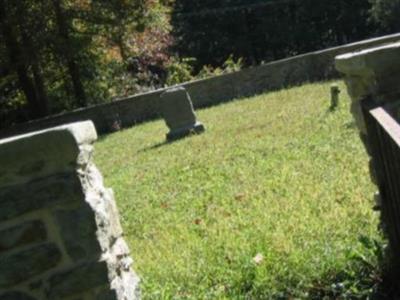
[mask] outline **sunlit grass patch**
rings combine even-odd
[[[96,144],[96,162],[104,175],[107,185],[114,189],[126,236],[135,259],[135,268],[142,280],[143,296],[148,299],[222,299],[261,299],[293,296],[305,297],[315,282],[329,274],[352,268],[352,257],[357,253],[373,260],[372,253],[359,242],[361,236],[378,240],[377,217],[372,210],[371,196],[374,190],[368,175],[367,158],[348,110],[349,100],[342,83],[341,103],[338,110],[329,113],[330,83],[312,84],[262,95],[198,111],[198,116],[207,128],[205,133],[168,144],[163,144],[167,128],[162,121],[150,122],[106,137]]]

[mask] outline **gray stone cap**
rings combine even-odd
[[[171,93],[182,92],[187,92],[185,88],[181,85],[175,85],[177,86],[173,86],[168,88],[163,92],[161,93],[160,97],[162,98],[167,95]]]
[[[37,135],[45,134],[51,132],[64,131],[68,132],[73,136],[75,140],[78,145],[85,144],[90,144],[97,140],[97,133],[94,125],[92,121],[83,121],[81,122],[76,122],[63,125],[29,133],[15,136],[3,139],[0,139],[0,147],[5,144],[19,140],[33,137]]]
[[[371,75],[400,67],[400,42],[395,43],[387,44],[382,46],[374,47],[358,51],[348,53],[340,55],[335,58],[335,65],[337,70],[348,75],[362,76]]]
[[[94,126],[91,121],[84,121],[65,125],[31,133],[0,140],[0,187],[24,182],[30,180],[62,172],[72,172],[76,169],[81,151],[81,146],[92,144],[97,138],[97,134]]]

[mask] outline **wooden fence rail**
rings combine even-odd
[[[362,104],[368,135],[368,147],[372,158],[374,171],[381,198],[380,208],[381,210],[381,217],[389,242],[393,259],[399,262],[400,252],[400,124],[393,118],[385,107],[378,106],[370,99],[365,99]]]

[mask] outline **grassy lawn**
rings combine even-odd
[[[96,144],[96,162],[105,177],[106,185],[114,189],[124,228],[135,262],[135,269],[142,279],[142,290],[144,299],[274,299],[313,298],[316,290],[342,289],[342,297],[351,297],[351,293],[357,293],[357,278],[364,280],[358,261],[374,262],[373,251],[364,245],[380,237],[377,231],[378,216],[371,210],[373,188],[368,175],[367,158],[348,109],[349,98],[342,83],[341,106],[336,112],[328,112],[330,82],[302,86],[238,101],[198,111],[198,116],[208,129],[204,134],[163,145],[167,129],[162,121],[151,122],[107,136]],[[337,286],[330,284],[339,279]]]

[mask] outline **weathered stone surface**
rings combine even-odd
[[[356,121],[358,127],[363,134],[366,134],[365,122],[363,118],[360,102],[364,97],[371,96],[379,104],[384,104],[399,100],[400,94],[400,87],[399,83],[400,75],[400,42],[387,45],[368,49],[360,51],[337,56],[335,60],[335,64],[338,71],[345,74],[345,79],[348,91],[352,99],[351,111]]]
[[[8,292],[4,294],[0,295],[0,300],[41,300],[30,296],[22,292],[14,291],[10,292]]]
[[[170,131],[167,135],[167,139],[171,140],[183,137],[191,133],[200,133],[205,130],[204,126],[200,122],[196,121],[196,117],[190,97],[184,87],[176,87],[167,90],[160,95],[160,106],[161,112]]]
[[[93,123],[88,121],[58,127],[25,135],[18,136],[11,138],[0,140],[0,164],[2,168],[2,172],[0,172],[0,187],[29,181],[34,177],[38,178],[68,170],[72,171],[76,164],[77,158],[80,152],[79,145],[84,144],[89,144],[95,141],[97,136]]]
[[[13,248],[20,246],[41,242],[45,240],[47,236],[45,226],[42,221],[36,221],[26,222],[10,228],[5,229],[0,232],[0,253]]]
[[[82,123],[15,138],[0,142],[0,153],[11,161],[6,163],[0,155],[0,165],[5,162],[5,171],[0,172],[0,254],[0,290],[9,290],[7,297],[24,297],[14,292],[16,288],[20,291],[29,291],[41,299],[90,300],[100,299],[131,300],[139,299],[138,278],[131,268],[132,260],[129,256],[129,249],[122,237],[122,230],[112,191],[104,187],[102,177],[92,162],[93,144],[96,135],[92,123]],[[14,157],[10,155],[15,150]]]
[[[16,185],[7,187],[0,191],[0,220],[7,220],[38,209],[62,202],[70,202],[77,201],[79,194],[83,196],[78,177],[72,173],[60,174],[50,177],[33,180],[23,185]]]
[[[119,276],[123,272],[129,271],[133,261],[129,256],[130,251],[127,244],[122,238],[118,238],[112,246],[108,251],[103,257],[105,261],[107,261],[109,269],[109,277],[113,279]]]
[[[43,244],[42,245],[36,246],[11,255],[0,255],[0,288],[6,288],[26,280],[36,275],[38,275],[56,266],[61,261],[61,253],[55,244]]]
[[[70,295],[76,294],[93,289],[93,288],[103,286],[108,283],[108,278],[107,274],[108,272],[106,263],[100,262],[95,261],[81,264],[74,268],[65,272],[57,274],[50,278],[49,282],[50,284],[49,299],[55,299],[58,297],[64,297]]]
[[[112,190],[104,188],[103,179],[98,169],[92,164],[86,168],[86,176],[82,180],[82,185],[83,185],[86,197],[86,201],[90,206],[95,216],[97,232],[96,232],[97,240],[103,252],[107,252],[116,239],[122,235],[122,229],[119,220],[119,216]]]
[[[82,180],[82,184],[84,188],[86,199],[95,214],[97,227],[96,236],[102,250],[101,260],[107,264],[110,289],[115,290],[116,297],[120,300],[125,299],[140,299],[139,280],[136,274],[132,271],[131,266],[133,261],[129,255],[129,249],[122,237],[122,231],[112,191],[109,189],[104,188],[102,176],[94,165],[89,165],[86,169],[86,175]]]
[[[167,125],[170,129],[180,128],[182,127],[194,125],[196,121],[196,118],[193,107],[190,97],[184,87],[176,87],[167,90],[160,96],[161,100],[161,104],[162,112],[164,118]]]
[[[117,295],[117,299],[122,299],[126,300],[133,299],[140,299],[139,278],[129,269],[121,270],[120,276],[114,278],[111,283],[111,287],[115,290]]]
[[[74,260],[78,260],[97,256],[99,258],[101,253],[101,249],[99,243],[96,238],[96,230],[97,230],[94,213],[87,204],[83,204],[75,210],[58,210],[55,212],[55,216],[60,229],[61,236],[64,242],[65,247],[70,257]]]
[[[336,68],[345,75],[346,85],[352,101],[351,110],[360,131],[360,137],[369,155],[372,154],[368,140],[366,126],[361,106],[361,102],[364,98],[369,97],[378,105],[392,106],[392,112],[396,115],[399,110],[400,105],[392,105],[398,102],[400,98],[400,43],[394,43],[382,46],[342,55],[336,57],[335,62]],[[369,163],[371,179],[373,183],[377,184],[376,170],[374,166],[374,162],[371,159]]]
[[[386,76],[383,74],[389,74],[398,73],[398,69],[400,65],[399,58],[400,42],[380,46],[366,49],[359,51],[344,54],[336,57],[336,68],[341,72],[345,74],[359,75],[360,76],[365,77],[365,75],[376,76]]]

